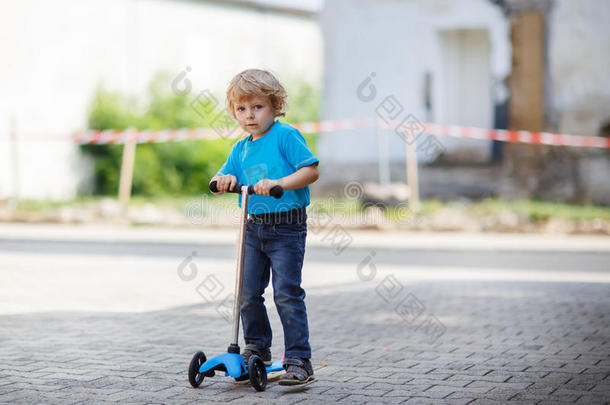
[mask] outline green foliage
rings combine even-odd
[[[314,121],[318,121],[319,117],[319,103],[320,95],[319,90],[312,85],[306,82],[302,82],[294,81],[294,84],[287,86],[288,98],[288,110],[284,121],[288,123],[293,123]]]
[[[150,144],[138,144],[135,156],[132,195],[151,196],[198,194],[208,191],[207,185],[210,179],[222,165],[230,152],[234,139],[216,139]],[[218,107],[211,113],[201,116],[191,105],[197,96],[197,91],[184,95],[178,95],[171,92],[171,77],[165,73],[158,73],[149,86],[148,102],[145,107],[138,107],[137,102],[120,93],[98,88],[91,105],[88,120],[89,129],[116,129],[121,130],[129,128],[158,130],[165,129],[213,127],[212,121],[222,112],[222,108]],[[81,150],[94,158],[94,194],[110,195],[117,194],[118,188],[123,145],[83,145]],[[319,94],[311,85],[301,83],[295,86],[290,112],[284,121],[289,122],[317,120]],[[307,134],[306,139],[315,154],[317,134]],[[293,91],[289,88],[289,94]]]
[[[292,80],[288,86],[287,91],[289,95],[288,99],[289,107],[284,121],[288,123],[311,122],[319,121],[319,106],[320,94],[319,89],[306,82],[296,80]],[[318,133],[312,133],[310,134],[303,134],[308,145],[314,154],[317,154],[317,149]]]

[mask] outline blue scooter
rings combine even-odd
[[[232,340],[226,353],[221,354],[207,360],[204,352],[200,351],[194,354],[189,366],[188,373],[189,382],[193,388],[200,387],[205,377],[213,377],[216,371],[224,371],[226,376],[232,377],[237,381],[250,380],[252,386],[258,391],[264,391],[267,384],[267,373],[283,370],[283,364],[280,359],[269,366],[265,366],[263,360],[255,354],[250,357],[247,366],[240,352],[238,342],[241,293],[244,263],[245,239],[248,211],[247,211],[249,195],[254,194],[254,186],[238,185],[229,192],[241,194],[242,198],[240,231],[238,240],[237,251],[236,276],[233,310]],[[274,198],[281,198],[284,190],[279,186],[275,186],[269,191]],[[217,192],[217,181],[212,181],[209,187],[212,192]]]

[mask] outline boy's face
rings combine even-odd
[[[235,116],[242,129],[246,132],[252,134],[254,139],[258,135],[264,134],[274,121],[275,117],[269,98],[265,96],[256,96],[239,100],[234,104],[235,112],[234,110]]]

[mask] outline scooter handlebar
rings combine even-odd
[[[270,189],[270,195],[277,199],[282,197],[284,191],[282,187],[277,185]],[[218,193],[217,183],[216,179],[209,184],[209,189],[214,193]],[[241,192],[242,184],[238,184],[233,188],[235,189],[227,191],[227,192],[240,194]],[[248,194],[250,195],[255,194],[253,185],[248,185]]]

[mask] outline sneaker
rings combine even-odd
[[[312,365],[309,359],[289,358],[283,362],[286,373],[279,378],[278,385],[293,385],[304,384],[314,380],[314,374]]]
[[[256,354],[262,359],[264,364],[268,366],[272,364],[271,357],[271,352],[269,348],[264,349],[260,349],[255,346],[257,345],[247,344],[242,352],[242,356],[246,365],[247,365],[250,358],[252,354]]]

